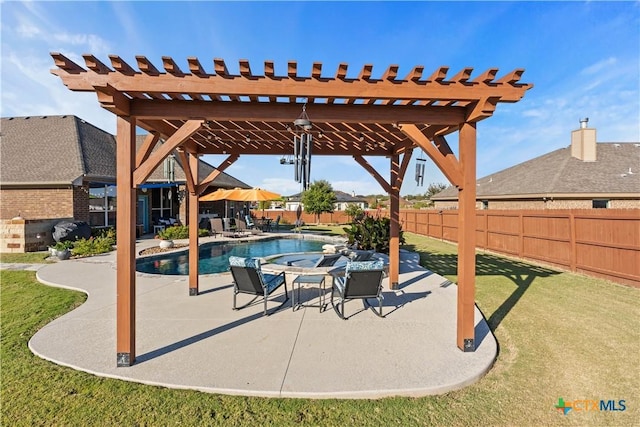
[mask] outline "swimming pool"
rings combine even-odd
[[[228,260],[230,256],[253,257],[264,257],[272,255],[311,252],[321,252],[326,241],[303,239],[297,239],[277,238],[279,239],[257,240],[249,242],[214,242],[201,245],[199,249],[199,274],[208,274],[226,272],[229,267]],[[136,261],[136,270],[143,273],[171,275],[188,275],[189,271],[188,258],[188,251],[168,253],[141,258]],[[316,258],[321,255],[317,254]]]

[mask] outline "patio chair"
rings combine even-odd
[[[248,227],[245,221],[240,219],[236,219],[236,230],[237,232],[254,234],[262,234],[261,230],[248,228]]]
[[[375,251],[355,250],[349,252],[348,257],[349,257],[351,261],[369,261],[375,253]]]
[[[233,310],[239,310],[245,308],[253,304],[255,300],[262,297],[264,301],[264,310],[263,314],[267,316],[267,301],[269,296],[284,283],[285,295],[285,300],[274,310],[269,315],[281,308],[289,300],[287,289],[285,273],[284,271],[276,275],[261,272],[260,260],[256,258],[247,258],[231,256],[229,259],[230,268],[233,278],[234,293],[233,298]],[[240,293],[255,295],[253,299],[241,307],[237,307],[237,295]]]
[[[213,232],[217,234],[221,234],[222,236],[227,237],[237,238],[242,236],[242,234],[234,231],[228,231],[224,230],[222,220],[221,218],[211,218],[210,221],[212,233]]]
[[[374,309],[374,313],[380,317],[384,317],[382,314],[382,281],[384,272],[382,259],[374,261],[349,261],[346,267],[344,277],[334,275],[331,296],[331,303],[338,316],[345,320],[347,319],[344,314],[344,304],[346,300],[357,299],[362,299],[365,307],[369,308],[368,298],[376,298],[378,302],[379,313]],[[334,297],[336,293],[339,298],[338,304],[334,304]],[[341,310],[337,307],[341,305]]]
[[[342,255],[342,254],[337,253],[339,254],[326,254],[321,257],[316,263],[313,267],[313,268],[320,267],[329,267],[334,265]]]
[[[279,223],[281,219],[281,217],[282,216],[278,215],[273,223],[271,223],[269,227],[269,231],[279,231]]]

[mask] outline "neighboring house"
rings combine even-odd
[[[341,211],[346,210],[347,206],[353,204],[357,205],[363,209],[367,209],[368,205],[367,199],[362,196],[356,196],[355,193],[351,195],[345,192],[339,191],[333,191],[336,197],[336,201],[334,204],[334,211]],[[304,209],[304,205],[301,201],[302,193],[298,193],[291,196],[286,197],[284,210],[289,211],[295,211],[300,204]]]
[[[115,198],[116,156],[114,136],[75,116],[14,117],[1,119],[0,194],[0,219],[5,220],[20,217],[24,219],[54,222],[63,219],[73,219],[87,222],[92,225],[114,224],[117,205]],[[138,222],[149,232],[154,218],[173,217],[186,218],[184,191],[185,177],[180,162],[176,159],[158,167],[138,192]],[[248,185],[222,172],[211,185],[211,189],[220,188],[248,187]],[[200,160],[199,174],[202,179],[215,168]],[[172,176],[165,176],[165,169],[169,163],[174,163]],[[137,137],[137,144],[142,144],[144,134]],[[105,212],[105,191],[107,196],[107,208]],[[90,198],[90,193],[99,199]]]
[[[477,209],[579,209],[602,208],[640,208],[640,143],[596,143],[596,129],[586,127],[585,119],[581,124],[581,128],[572,132],[570,146],[549,153],[477,180]],[[452,186],[431,197],[437,209],[457,208],[458,190]]]

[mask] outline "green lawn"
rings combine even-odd
[[[70,310],[85,300],[82,294],[38,284],[33,272],[1,271],[1,377],[2,425],[257,425],[346,425],[455,425],[504,425],[508,426],[585,425],[637,426],[639,421],[640,347],[640,290],[481,253],[478,257],[477,303],[487,318],[499,342],[500,351],[494,368],[476,384],[444,395],[420,398],[390,398],[378,400],[314,400],[235,397],[161,388],[96,377],[56,365],[33,356],[26,346],[29,337],[53,318]],[[455,282],[456,268],[455,246],[407,233],[407,248],[420,251],[422,264]],[[625,399],[627,409],[623,412],[570,411],[566,416],[553,409],[560,396],[566,401],[581,399]]]
[[[49,251],[42,251],[40,252],[14,253],[0,253],[0,263],[24,263],[28,264],[39,263],[48,263],[45,258],[49,257]]]

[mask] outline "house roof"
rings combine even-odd
[[[597,160],[593,162],[585,162],[571,156],[571,147],[562,148],[487,176],[477,180],[477,198],[495,198],[514,197],[518,198],[555,196],[556,197],[603,195],[619,196],[640,195],[640,143],[597,143]],[[452,186],[431,197],[432,201],[457,200],[457,189]]]
[[[336,203],[350,203],[367,202],[367,199],[362,196],[353,196],[345,192],[339,191],[334,191],[336,198]],[[288,201],[296,202],[301,200],[302,193],[297,193],[287,197]]]
[[[57,185],[74,183],[80,184],[85,177],[90,180],[103,181],[112,181],[115,174],[115,141],[112,135],[75,116],[64,115],[59,116],[10,117],[1,119],[2,153],[0,164],[1,184],[41,184]]]
[[[0,158],[0,182],[4,185],[81,185],[83,180],[106,183],[115,182],[116,170],[115,160],[116,154],[115,137],[80,118],[72,115],[50,116],[10,117],[1,119],[2,151]],[[213,181],[212,186],[227,188],[241,187],[248,188],[247,184],[223,172]],[[199,178],[203,179],[212,172],[215,168],[200,159]],[[185,176],[180,161],[176,157],[175,182],[185,182]],[[148,181],[165,181],[163,166],[159,166]],[[139,145],[144,138],[143,135],[137,137]]]

